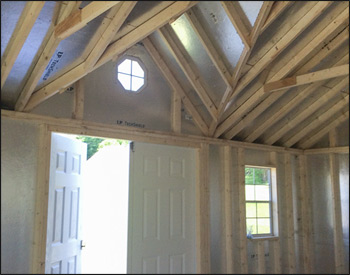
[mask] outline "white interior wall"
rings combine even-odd
[[[314,243],[312,252],[314,256],[315,267],[315,273],[331,273],[335,271],[334,260],[333,230],[332,211],[332,204],[330,180],[329,159],[327,154],[308,156],[308,165],[307,169],[309,183],[311,190],[312,208],[312,212],[311,222],[313,222],[311,239]],[[223,189],[222,176],[220,170],[223,164],[220,158],[219,146],[210,146],[210,188],[211,248],[211,272],[221,274],[225,273],[225,268],[224,239],[222,235],[223,213]],[[349,269],[349,154],[338,154],[339,162],[339,170],[343,226],[344,256],[346,273]],[[277,173],[279,210],[280,232],[280,241],[282,272],[287,272],[288,265],[287,220],[285,209],[286,196],[284,183],[285,179],[284,154],[277,154]],[[301,214],[301,208],[300,201],[298,197],[299,179],[299,165],[297,156],[292,156],[291,160],[292,168],[292,180],[294,221],[294,236],[295,240],[294,245],[296,273],[300,273],[303,269],[303,264],[302,260],[303,254],[301,232],[298,222]],[[245,150],[245,163],[264,166],[270,164],[269,153],[256,150]],[[253,243],[247,240],[248,273],[256,273],[257,260],[256,260]],[[268,244],[265,241],[265,259],[266,273],[271,272],[270,259],[271,255]],[[232,150],[232,158],[233,178],[237,172],[235,169],[235,149]],[[234,261],[235,271],[239,264],[237,251],[234,251]],[[238,232],[238,228],[235,227],[235,217],[233,220],[233,232]],[[238,243],[238,239],[234,237],[233,244]]]
[[[331,273],[334,269],[334,260],[327,255],[334,255],[333,241],[332,220],[331,208],[332,206],[329,163],[327,155],[319,155],[317,156],[310,156],[307,158],[308,162],[309,179],[311,186],[312,200],[313,226],[312,231],[313,235],[312,238],[314,242],[314,249],[315,273]]]
[[[330,175],[329,156],[327,155],[308,156],[308,169],[310,173],[309,179],[311,184],[312,192],[313,198],[312,196],[313,207],[312,211],[313,215],[313,236],[314,244],[315,266],[315,272],[328,274],[334,272],[335,265],[334,260],[334,249],[333,240],[334,236],[333,231],[332,207],[331,182]],[[339,179],[341,199],[343,234],[345,273],[349,273],[349,155],[347,154],[336,155],[339,162]]]
[[[319,155],[311,155],[307,157],[307,167],[309,174],[308,180],[310,184],[312,196],[312,225],[313,223],[312,233],[314,259],[315,273],[334,273],[335,268],[334,257],[334,251],[332,209],[332,203],[330,171],[329,155],[325,154]],[[349,154],[336,154],[339,165],[339,178],[341,205],[342,214],[344,255],[345,273],[349,273]],[[336,127],[336,146],[349,146],[349,120]],[[327,135],[317,143],[314,147],[325,147],[329,146]]]
[[[137,44],[125,52],[125,55],[137,57],[145,66],[147,73],[147,83],[144,89],[138,93],[126,92],[122,87],[116,77],[116,67],[119,59],[107,63],[89,74],[82,79],[84,90],[84,120],[95,122],[133,127],[126,123],[135,123],[144,128],[150,130],[159,130],[169,132],[171,131],[170,115],[172,90],[143,46],[139,44]],[[61,94],[57,94],[40,104],[32,110],[32,113],[52,116],[64,118],[71,118],[73,109],[74,92],[66,92]],[[184,119],[186,113],[182,111],[182,132],[188,134],[202,135],[199,130],[192,121]]]
[[[1,274],[12,274],[16,273],[29,274],[31,271],[31,253],[33,238],[34,222],[36,179],[38,148],[38,129],[37,125],[26,121],[21,121],[1,118]]]
[[[211,251],[211,270],[213,274],[217,273],[222,274],[226,274],[225,263],[225,254],[224,250],[225,240],[223,237],[223,231],[222,227],[223,223],[223,184],[221,170],[223,164],[220,155],[220,146],[213,146],[210,149],[210,214],[211,224],[210,229]],[[288,263],[287,222],[287,218],[285,208],[285,179],[284,154],[277,152],[277,161],[276,165],[277,171],[278,198],[280,231],[279,230],[282,272],[287,273],[288,267]],[[247,149],[245,151],[245,164],[249,165],[268,166],[272,166],[270,152]],[[296,210],[300,205],[296,193],[296,189],[299,182],[298,164],[296,156],[291,155],[292,175],[293,196],[294,216],[294,221],[298,220],[299,214]],[[235,217],[233,212],[233,257],[235,273],[240,273],[240,268],[239,253],[237,248],[239,245],[238,229],[239,230],[237,221],[238,217]],[[252,274],[257,273],[257,259],[256,254],[253,241],[247,240],[248,273]],[[270,245],[268,241],[264,241],[266,274],[272,272],[271,262],[273,253],[269,250]],[[237,149],[232,147],[232,184],[237,184]],[[295,246],[296,258],[299,257],[299,248],[297,227],[295,227]],[[235,203],[234,190],[232,194],[233,208]]]
[[[340,188],[341,200],[342,220],[343,236],[345,268],[344,273],[349,273],[349,154],[345,154],[343,155],[339,155],[339,170]]]

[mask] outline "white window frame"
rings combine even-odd
[[[125,55],[117,62],[116,67],[116,81],[122,88],[125,91],[129,94],[137,94],[141,92],[147,85],[147,71],[144,64],[143,63],[138,57],[127,55]],[[126,59],[137,62],[140,66],[144,72],[144,78],[143,76],[144,84],[136,91],[134,91],[131,89],[130,90],[126,89],[120,81],[118,77],[119,70],[118,68]],[[132,74],[132,69],[130,74],[128,74],[123,72],[119,72],[122,74],[131,76],[131,87],[132,87],[132,77],[141,78],[143,77],[136,76]]]
[[[245,199],[245,203],[244,207],[246,207],[246,203],[252,202],[254,203],[265,202],[269,202],[270,204],[270,233],[266,234],[252,234],[251,238],[255,239],[264,238],[274,238],[279,236],[278,215],[278,209],[277,186],[277,171],[275,166],[265,166],[249,165],[245,165],[245,169],[248,168],[269,169],[270,171],[270,185],[269,183],[270,189],[270,200],[268,201],[258,201],[254,200],[254,201]],[[245,222],[247,222],[247,217],[245,217]],[[246,182],[245,185],[246,187]]]

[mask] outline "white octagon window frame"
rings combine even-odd
[[[137,94],[141,92],[147,85],[147,71],[143,63],[138,57],[127,55],[125,55],[117,62],[116,67],[116,79],[117,83],[121,86],[124,91],[129,94]],[[125,60],[131,60],[131,69],[130,73],[120,72],[119,71],[119,67]],[[133,61],[138,63],[138,64],[143,71],[144,74],[143,77],[138,76],[133,74],[132,65]],[[125,88],[125,87],[122,83],[119,78],[119,73],[123,75],[131,77],[130,78],[130,89]],[[132,89],[132,79],[134,78],[139,79],[143,79],[143,84],[138,90],[134,91]]]

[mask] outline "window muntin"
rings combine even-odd
[[[139,61],[135,59],[137,58],[127,57],[117,66],[117,77],[120,83],[126,91],[139,92],[141,89],[145,84],[145,71],[142,67],[139,62]]]
[[[245,186],[246,208],[246,226],[248,235],[259,236],[266,236],[273,235],[272,216],[272,199],[271,168],[259,167],[254,167],[246,166],[245,171]]]

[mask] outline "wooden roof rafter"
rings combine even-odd
[[[250,46],[245,45],[238,62],[231,77],[230,82],[230,87],[225,92],[219,104],[218,109],[218,115],[217,120],[212,122],[209,128],[209,132],[212,137],[216,129],[223,113],[231,97],[235,90],[238,81],[241,75],[241,72],[249,57],[261,32],[261,29],[271,11],[274,2],[270,1],[264,1],[262,6],[257,17],[252,30],[249,35],[250,41]]]
[[[16,102],[15,106],[15,110],[19,111],[23,111],[25,106],[30,98],[46,67],[60,42],[60,40],[55,37],[54,32],[55,28],[58,24],[64,20],[74,11],[79,8],[82,1],[73,1],[61,6],[57,20],[57,24],[51,28],[48,32],[48,39],[42,49],[38,59],[25,83],[23,88]]]
[[[252,142],[256,139],[276,123],[285,115],[306,98],[312,92],[326,83],[326,81],[322,81],[317,83],[310,85],[304,89],[300,90],[297,94],[293,99],[287,98],[279,102],[279,106],[271,109],[267,112],[262,114],[259,118],[259,122],[257,122],[257,126],[243,139],[248,142]],[[325,46],[318,52],[302,67],[295,73],[297,74],[304,73],[309,71],[317,65],[319,61],[324,59],[332,54],[349,38],[349,34],[347,31],[343,31],[343,32]],[[343,58],[334,64],[330,64],[330,66],[338,66],[348,62],[348,55]]]
[[[119,30],[122,25],[125,21],[128,16],[135,6],[138,1],[122,1],[119,5],[113,18],[106,29],[103,33],[93,49],[85,61],[85,67],[88,72],[94,66],[105,50],[110,43],[113,37]]]
[[[280,93],[275,93],[271,94],[263,100],[259,102],[257,106],[242,119],[233,127],[232,128],[226,135],[231,135],[233,136],[239,133],[242,129],[248,125],[261,114],[270,106],[278,100],[284,93],[282,92]]]
[[[241,121],[239,126],[234,126],[235,123],[247,112],[265,96],[263,86],[256,91],[252,91],[250,96],[247,92],[244,96],[249,97],[244,102],[241,98],[242,103],[238,105],[239,107],[217,128],[216,136],[218,136],[225,132],[231,127],[231,129],[225,134],[225,138],[233,138],[242,128],[253,120],[259,114],[269,106],[268,104],[272,104],[280,96],[270,95],[269,100],[274,99],[268,103],[266,101],[265,108],[261,103],[258,109],[254,108],[255,114],[249,113],[249,118],[245,116],[245,124]],[[287,76],[296,67],[300,64],[314,52],[314,48],[329,38],[337,34],[337,33],[346,23],[348,19],[348,15],[347,11],[343,11],[333,20],[329,24],[329,25],[318,34],[300,51],[291,59],[277,72],[267,81],[272,81],[279,80]],[[312,9],[313,13],[308,13],[308,16],[302,18],[299,22],[304,21],[309,24],[322,14],[320,11],[324,9],[330,4],[325,2],[318,2]],[[282,40],[286,39],[288,41],[280,41],[277,43],[286,43],[292,39],[294,41],[296,33],[292,33],[288,32]]]
[[[111,28],[110,24],[114,17],[121,7],[122,3],[119,3],[107,11],[100,25],[95,32],[89,41],[84,50],[72,63],[65,67],[56,74],[52,76],[52,79],[50,79],[50,82],[54,81],[69,71],[82,63],[87,60],[87,59],[92,53],[95,48],[102,38],[102,37],[108,28]],[[58,93],[60,94],[66,91],[67,86],[65,86],[60,89]],[[43,82],[39,85],[38,89],[40,89],[48,83]]]
[[[59,13],[55,21],[54,19],[54,26],[56,26],[64,20],[73,12],[79,8],[82,2],[83,1],[63,1],[60,3],[60,8]]]
[[[300,91],[293,99],[287,98],[280,102],[277,110],[272,109],[268,112],[263,114],[263,116],[259,119],[258,126],[253,129],[244,139],[247,142],[253,142],[273,125],[277,123],[280,119],[288,113],[296,106],[297,106],[304,100],[313,92],[327,82],[322,80],[321,82],[315,83],[311,85]]]
[[[319,1],[316,5],[297,22],[297,24],[287,31],[283,37],[256,63],[242,78],[240,78],[235,90],[234,89],[234,94],[231,95],[231,98],[236,94],[240,92],[260,73],[276,58],[296,39],[299,35],[321,15],[325,9],[331,5],[330,1],[323,2]]]
[[[23,111],[30,98],[46,67],[60,42],[69,35],[70,35],[82,28],[89,22],[119,2],[120,1],[113,1],[102,7],[101,6],[105,2],[97,2],[99,3],[92,2],[81,10],[77,10],[82,2],[80,1],[73,1],[67,3],[66,7],[62,11],[62,15],[59,16],[60,20],[53,30],[47,43],[40,56],[40,57],[18,98],[14,109],[18,111]],[[74,16],[75,20],[71,20],[71,16]]]
[[[185,107],[188,112],[192,117],[196,126],[200,129],[202,133],[206,136],[208,135],[208,127],[198,111],[191,101],[188,97],[185,91],[171,70],[167,65],[163,58],[157,49],[152,42],[150,38],[145,38],[143,41],[144,46],[161,72],[172,88],[174,92],[176,92],[180,97]]]
[[[14,30],[1,59],[1,88],[3,88],[5,82],[10,73],[11,70],[31,30],[45,3],[45,1],[31,1],[27,2],[23,10]]]
[[[270,24],[270,27],[266,28],[263,33],[270,38],[266,40],[265,37],[261,37],[262,44],[255,48],[248,60],[242,71],[242,76],[245,74],[274,47],[276,43],[284,37],[293,27],[300,20],[319,2],[316,1],[312,2],[308,1],[303,4],[294,1],[285,11],[280,14],[276,14],[273,23]],[[284,17],[288,17],[288,24],[284,19]],[[277,3],[278,1],[274,2]]]
[[[336,95],[342,90],[349,84],[349,77],[345,77],[335,86],[313,102],[305,109],[301,111],[294,117],[289,119],[290,120],[268,137],[264,142],[266,144],[270,144],[270,145],[274,143],[287,133],[287,131],[291,129],[307,118],[310,115],[325,104],[327,104],[330,99]],[[292,145],[296,143],[295,141]]]
[[[227,95],[231,93],[232,89],[230,82],[231,76],[228,69],[225,64],[222,58],[218,53],[214,45],[208,37],[207,32],[204,28],[199,22],[194,12],[195,11],[191,11],[191,10],[185,13],[187,19],[190,23],[193,29],[196,33],[202,45],[205,49],[207,53],[226,85],[226,89],[224,93],[223,98]],[[212,121],[209,128],[209,134],[211,137],[217,125],[221,115],[220,107],[221,103],[220,102],[217,111],[217,118]]]
[[[283,143],[285,147],[290,147],[296,143],[309,133],[311,131],[319,127],[325,122],[330,119],[331,119],[340,111],[344,111],[348,110],[347,105],[348,107],[349,99],[349,95],[346,95],[345,97],[341,99],[335,104],[329,107],[329,109],[309,122],[309,125],[297,132],[290,138],[285,142]]]
[[[217,51],[214,45],[210,39],[207,34],[207,30],[202,26],[198,20],[198,19],[193,10],[190,10],[185,13],[185,15],[199,39],[206,52],[210,58],[226,85],[230,87],[230,82],[231,76],[228,69],[225,64],[222,58]]]
[[[151,8],[144,11],[141,15],[136,18],[131,20],[127,19],[125,23],[121,29],[116,34],[111,41],[111,43],[115,42],[116,41],[131,31],[143,24],[162,11],[170,6],[176,2],[174,1],[160,1],[158,4]]]
[[[311,84],[320,81],[338,77],[344,76],[349,74],[349,64],[344,64],[346,65],[342,65],[313,72],[301,75],[297,75],[276,81],[267,83],[264,86],[264,91],[265,93],[281,91],[282,90],[307,84]]]
[[[252,142],[256,139],[261,135],[266,132],[265,136],[270,137],[269,130],[273,134],[288,123],[290,119],[284,117],[296,107],[309,97],[313,93],[324,95],[319,92],[320,88],[324,87],[328,88],[330,81],[325,81],[315,83],[303,88],[304,89],[299,88],[298,91],[293,92],[294,96],[292,99],[290,96],[284,97],[278,101],[278,105],[274,105],[270,107],[267,111],[262,113],[259,118],[255,123],[256,127],[250,132],[249,132],[248,136],[242,139],[248,142]],[[349,57],[348,53],[339,60],[335,60],[334,66],[341,65],[348,62]],[[271,102],[280,96],[278,94],[267,97],[263,103],[268,104],[273,104]],[[304,68],[308,68],[313,65],[312,59],[303,66],[303,67],[298,70],[303,72]],[[256,109],[259,109],[260,104],[257,108],[247,115],[247,119],[249,120],[251,116],[255,116]],[[335,79],[330,82],[335,83],[339,80]],[[263,143],[264,137],[259,140]],[[330,56],[330,52],[329,54],[324,57]],[[270,128],[274,125],[274,129]],[[322,48],[321,52],[325,50]],[[305,107],[309,109],[309,106]]]
[[[292,1],[274,1],[274,3],[268,16],[264,24],[261,29],[261,33],[265,31],[282,13],[294,2]]]
[[[209,112],[213,119],[217,119],[217,110],[215,105],[213,101],[209,96],[202,77],[192,61],[187,57],[186,50],[170,25],[167,25],[160,29],[159,28],[159,33],[162,38],[182,69],[186,76]]]
[[[342,112],[338,115],[329,121],[325,123],[321,126],[306,137],[302,139],[297,143],[297,147],[300,148],[304,149],[309,148],[313,145],[333,129],[340,125],[342,123],[349,119],[349,110]]]
[[[235,28],[243,42],[245,46],[251,48],[250,34],[252,30],[252,26],[243,10],[242,9],[238,1],[220,1],[220,2],[229,18],[231,22]]]
[[[156,30],[162,27],[173,20],[181,15],[186,11],[198,3],[198,1],[176,1],[165,9],[161,11],[145,22],[136,28],[131,31],[127,34],[111,44],[108,47],[97,63],[95,67],[99,67],[107,62],[112,59],[116,57],[122,52],[149,35]]]
[[[62,40],[66,38],[84,27],[87,23],[91,21],[99,15],[111,8],[121,1],[93,1],[82,9],[78,9],[74,11],[71,15],[59,23],[56,27],[54,32],[56,37]]]
[[[320,50],[309,60],[308,59],[307,65],[305,65],[296,72],[296,74],[304,74],[312,71],[313,67],[314,68],[323,60],[328,56],[333,53],[339,50],[340,46],[344,45],[344,43],[348,41],[349,37],[349,25],[347,25],[347,26],[340,30],[337,34],[324,44]],[[330,64],[330,67],[341,65],[337,63],[332,64],[334,63]],[[347,62],[343,63],[344,64]]]
[[[106,27],[104,29],[101,33],[99,38],[92,49],[87,57],[84,62],[84,66],[86,70],[88,70],[93,67],[104,51],[110,42],[113,37],[118,31],[130,13],[136,5],[137,1],[123,1],[115,5],[114,5],[104,19]],[[77,88],[75,92],[75,97],[78,97],[75,100],[75,106],[82,105],[81,100],[83,92],[81,87],[83,86],[81,79],[74,83]],[[89,44],[92,44],[98,35],[97,31],[91,40],[90,40]],[[77,117],[82,118],[82,111],[79,111]],[[62,88],[59,92],[64,92],[67,88]],[[100,28],[105,24],[101,23]],[[72,114],[75,115],[76,111]]]
[[[96,63],[89,71],[85,69],[85,65],[84,62],[78,65],[38,90],[32,95],[23,111],[28,112],[30,111],[39,104],[56,94],[57,94],[61,87],[65,87],[75,82],[87,74],[115,58],[123,52],[156,30],[169,22],[174,18],[176,18],[190,8],[198,3],[198,1],[177,1],[172,4],[129,32],[119,39],[109,45]]]
[[[22,83],[23,88],[14,108],[26,97],[27,102],[22,111],[30,111],[42,102],[58,93],[64,92],[67,87],[110,60],[114,62],[123,53],[138,42],[143,41],[156,51],[155,42],[149,35],[155,31],[159,31],[160,38],[164,40],[163,30],[171,43],[165,43],[203,103],[198,106],[193,105],[182,85],[163,58],[154,62],[162,72],[173,91],[176,110],[177,132],[181,127],[181,101],[204,136],[210,136],[269,144],[272,135],[275,140],[271,143],[291,147],[309,145],[320,128],[332,122],[332,116],[337,122],[346,115],[348,92],[328,79],[339,80],[349,74],[348,62],[343,62],[347,51],[345,43],[348,39],[348,12],[344,11],[346,3],[311,1],[303,3],[291,1],[264,1],[254,25],[249,27],[248,20],[238,3],[222,3],[222,6],[229,6],[231,11],[224,9],[229,18],[235,18],[233,25],[242,39],[245,46],[231,76],[226,66],[226,62],[216,48],[214,42],[196,16],[196,9],[190,10],[197,2],[162,2],[151,6],[137,17],[131,16],[131,21],[125,21],[137,2],[119,1],[110,9],[83,52],[80,56],[46,81],[36,86],[42,75],[43,57],[49,60],[55,51],[57,40],[70,34],[84,25],[81,19],[80,1],[75,1],[75,13],[65,8],[74,6],[72,1],[60,1],[55,7],[54,13],[61,6],[60,15],[52,17],[51,36],[45,38]],[[181,15],[185,16],[226,86],[223,96],[217,97],[216,92],[210,90],[202,75],[170,24]],[[203,120],[202,111],[210,113],[212,121]],[[255,45],[258,38],[266,30],[267,37],[260,37],[259,42]],[[277,28],[273,23],[277,18],[279,23]],[[23,92],[32,89],[29,96]],[[125,12],[120,12],[117,20],[118,9]],[[289,91],[296,86],[301,87]],[[300,103],[306,111],[300,108]]]

